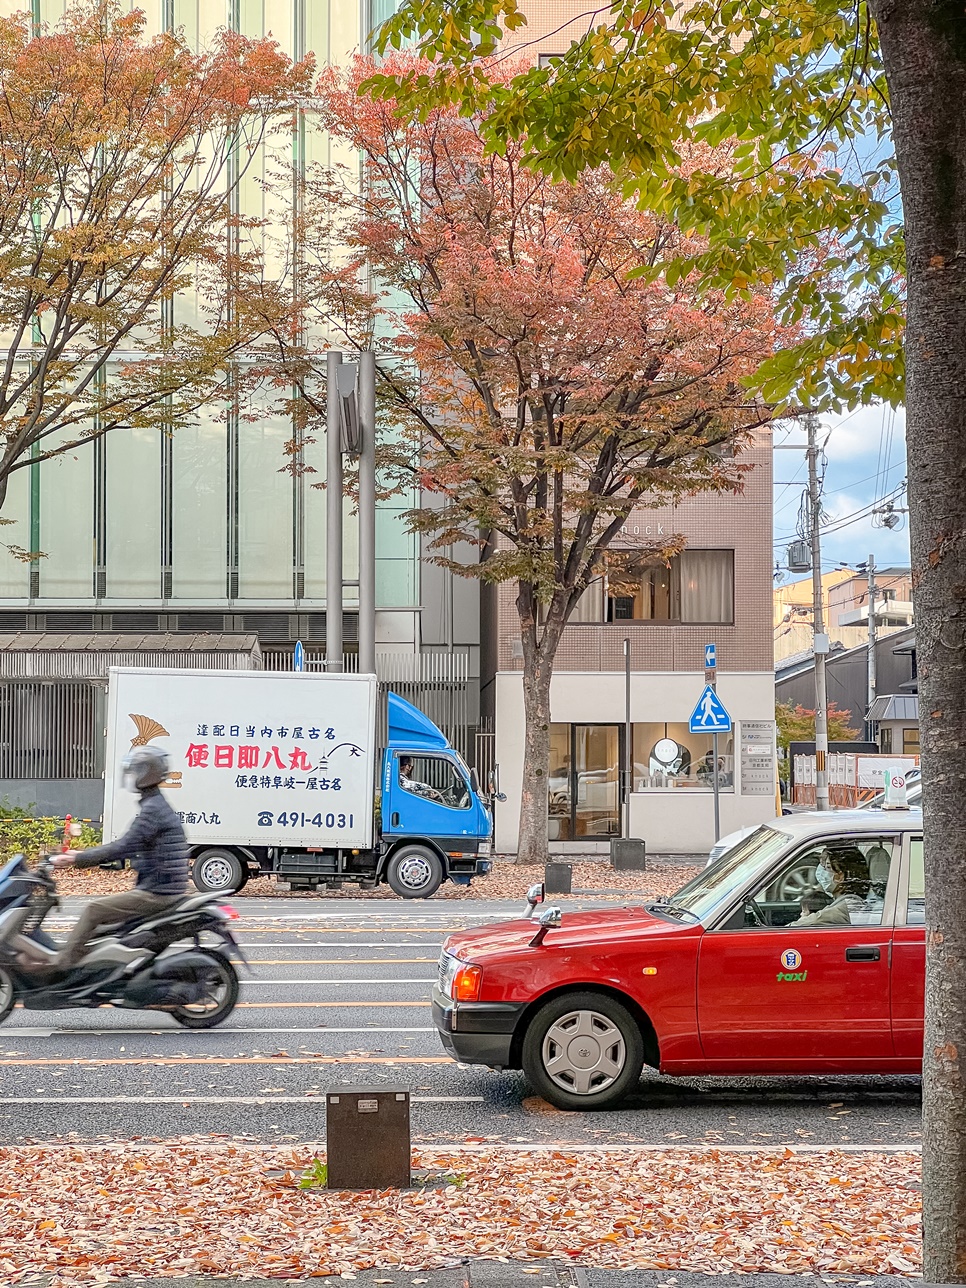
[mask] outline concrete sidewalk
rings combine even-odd
[[[851,1285],[855,1288],[923,1288],[922,1281],[899,1276],[797,1275],[759,1273],[711,1275],[678,1271],[624,1270],[579,1267],[553,1262],[517,1262],[477,1261],[440,1270],[418,1271],[393,1269],[360,1271],[350,1281],[340,1276],[308,1280],[219,1277],[128,1279],[111,1281],[125,1288],[231,1288],[244,1284],[248,1288],[278,1288],[281,1283],[315,1283],[341,1288],[351,1282],[354,1288],[816,1288],[821,1284]],[[51,1277],[25,1281],[45,1288]]]

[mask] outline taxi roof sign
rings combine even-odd
[[[690,717],[688,730],[692,733],[726,733],[731,731],[732,727],[731,717],[713,688],[707,684]]]

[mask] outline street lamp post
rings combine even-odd
[[[358,363],[343,363],[341,352],[331,349],[327,355],[327,556],[326,671],[341,671],[343,646],[342,627],[344,581],[343,572],[343,453],[358,457],[359,609],[359,671],[364,674],[375,674],[375,382],[376,372],[375,355],[370,350],[360,354]]]

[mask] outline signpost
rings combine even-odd
[[[305,668],[305,661],[304,648],[301,641],[297,641],[294,652],[293,663],[293,669],[297,672],[304,672]]]
[[[720,779],[718,749],[718,734],[731,732],[732,726],[731,718],[716,692],[716,676],[717,672],[716,645],[710,642],[705,649],[706,685],[690,717],[688,730],[692,733],[712,733],[712,778],[713,786],[715,843],[720,839]]]

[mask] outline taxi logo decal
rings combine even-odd
[[[791,973],[779,972],[776,977],[776,982],[805,982],[807,978],[807,970],[796,973]]]
[[[781,954],[781,963],[787,973],[796,971],[801,964],[802,960],[801,954],[796,949],[786,949]]]

